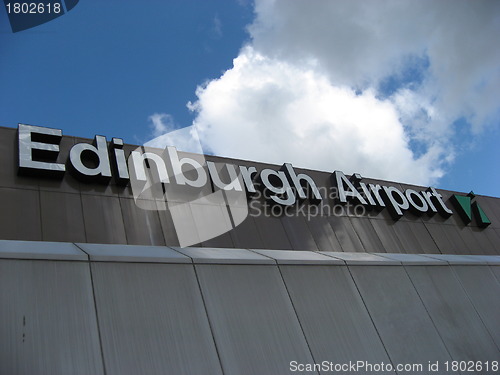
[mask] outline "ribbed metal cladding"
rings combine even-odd
[[[387,210],[366,209],[359,215],[332,209],[341,206],[335,198],[325,195],[323,202],[329,209],[321,210],[306,201],[306,209],[290,215],[272,214],[272,210],[265,211],[266,200],[262,198],[250,198],[229,209],[234,217],[250,215],[235,227],[226,216],[228,207],[205,206],[196,200],[214,192],[210,182],[199,189],[173,183],[164,185],[166,200],[171,204],[165,208],[165,202],[151,202],[155,209],[142,209],[143,203],[135,201],[131,186],[119,186],[113,178],[108,184],[81,182],[68,172],[61,180],[38,177],[19,176],[17,172],[17,129],[0,128],[0,208],[0,239],[19,240],[178,246],[183,244],[178,238],[191,238],[189,246],[289,250],[400,253],[426,253],[500,255],[500,198],[476,196],[476,200],[491,220],[490,227],[482,228],[474,221],[467,225],[455,214],[448,218],[435,214],[416,215],[408,210],[397,222],[390,216]],[[207,161],[257,167],[258,171],[267,168],[279,170],[281,166],[205,155]],[[319,187],[326,191],[331,188],[331,173],[305,170],[296,167],[296,172],[310,175]],[[66,155],[75,143],[91,143],[92,140],[63,136],[60,145],[60,155]],[[419,191],[427,188],[370,179],[364,179],[369,183],[395,186],[399,189],[411,188]],[[450,199],[455,192],[439,190],[447,206],[455,209]],[[126,157],[136,146],[124,145]],[[183,218],[183,225],[175,225],[175,215]],[[189,154],[189,157],[202,161],[200,155]],[[304,205],[300,203],[291,208],[298,209]],[[161,154],[161,150],[147,150]],[[218,233],[214,238],[209,234],[213,232]],[[179,204],[178,198],[188,204]]]
[[[95,374],[104,374],[94,302],[88,256],[72,243],[62,243],[0,240],[0,374]]]
[[[333,363],[340,364],[361,360],[369,363],[422,364],[438,361],[443,367],[446,360],[471,361],[492,361],[500,359],[497,297],[500,286],[500,256],[490,256],[324,252],[205,248],[171,248],[163,246],[144,246],[8,241],[0,241],[0,374],[281,374],[292,373],[293,364]]]
[[[299,202],[274,215],[265,197],[240,195],[234,204],[214,199],[214,184],[207,182],[201,189],[174,183],[153,186],[162,196],[135,198],[132,186],[121,186],[113,178],[107,184],[77,180],[69,171],[62,179],[20,176],[17,172],[17,130],[0,127],[0,325],[0,375],[35,374],[132,374],[306,374],[333,373],[320,368],[296,367],[323,363],[343,365],[359,361],[371,364],[422,365],[418,373],[431,373],[426,366],[437,361],[441,367],[432,373],[445,374],[445,361],[495,361],[500,359],[500,199],[482,196],[474,197],[492,222],[483,229],[475,218],[468,225],[457,215],[417,214],[408,210],[396,221],[387,209],[363,209],[360,214],[346,214],[335,196],[325,196],[326,211],[309,201]],[[280,166],[205,155],[207,161],[278,171]],[[331,173],[294,168],[296,173],[307,173],[324,192],[332,186]],[[74,144],[93,141],[65,136],[61,138],[59,164]],[[364,178],[364,182],[420,191],[426,188]],[[438,190],[450,208],[455,192]],[[192,158],[203,164],[203,156],[179,152],[179,156]],[[357,373],[395,373],[360,368]],[[498,373],[485,367],[476,373]],[[124,145],[126,157],[135,147]],[[195,170],[185,171],[194,179]],[[397,370],[398,375],[415,371]],[[160,155],[161,150],[146,150]]]

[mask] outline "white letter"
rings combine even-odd
[[[42,173],[47,173],[60,176],[65,173],[65,165],[63,164],[37,161],[33,160],[33,150],[37,150],[37,152],[49,155],[55,159],[59,152],[59,143],[62,137],[62,131],[58,129],[46,128],[35,126],[19,124],[18,129],[19,161],[19,172],[28,174],[33,172],[48,171]],[[48,143],[36,142],[32,141],[32,133],[39,135],[38,136]]]
[[[239,177],[236,172],[234,165],[229,164],[225,164],[229,175],[230,183],[226,184],[222,182],[216,167],[215,163],[207,160],[207,165],[210,175],[211,179],[216,187],[220,188],[218,189],[228,190],[243,191],[239,179]]]
[[[286,177],[285,173],[281,171],[276,171],[269,169],[265,169],[261,171],[260,176],[262,182],[267,189],[276,194],[276,195],[271,196],[271,199],[277,203],[283,205],[290,205],[294,204],[296,200],[293,192],[290,186]],[[277,179],[281,180],[281,187],[276,187],[271,183],[270,178]],[[280,198],[280,196],[284,196],[285,194],[288,198]]]
[[[388,206],[389,209],[394,219],[397,219],[404,214],[403,213],[402,210],[405,210],[409,208],[409,204],[408,201],[401,191],[395,187],[391,186],[383,186],[384,191],[392,206]],[[400,203],[395,199],[393,193],[395,193],[399,197],[402,202]]]
[[[136,151],[132,151],[129,157],[129,165],[135,172],[137,180],[143,181],[147,181],[146,171],[144,166],[146,159],[154,161],[160,182],[168,184],[169,180],[164,160],[158,155],[154,153],[149,152],[141,153]],[[132,161],[132,165],[130,165],[130,158]]]
[[[336,171],[332,174],[334,174],[339,192],[339,197],[341,202],[344,203],[347,201],[347,197],[352,197],[357,199],[361,204],[366,205],[367,203],[365,200],[352,184],[346,177],[342,171]],[[348,190],[346,191],[344,188],[344,184],[347,185]]]
[[[174,147],[167,147],[168,152],[175,177],[177,184],[182,185],[188,185],[194,187],[203,187],[207,182],[207,176],[205,171],[201,165],[196,160],[186,157],[179,160],[176,148]],[[195,180],[191,180],[186,178],[182,170],[182,165],[190,165],[195,172],[196,170],[197,176]]]

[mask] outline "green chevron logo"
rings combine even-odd
[[[473,216],[474,216],[478,225],[479,226],[484,228],[491,224],[491,222],[477,201],[474,200],[475,194],[471,191],[467,196],[455,195],[452,196],[452,201],[457,209],[459,214],[466,225],[472,221]]]

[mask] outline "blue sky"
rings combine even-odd
[[[206,80],[216,78],[232,65],[232,60],[247,37],[244,26],[252,21],[252,6],[242,6],[232,1],[149,1],[145,4],[132,1],[81,1],[71,12],[50,22],[22,32],[12,33],[4,10],[0,10],[0,69],[1,79],[0,100],[3,126],[17,126],[18,121],[62,128],[65,134],[90,137],[97,133],[109,136],[120,136],[130,143],[147,140],[148,116],[156,112],[170,112],[180,126],[189,126],[194,116],[186,107],[187,101],[195,99],[195,87]]]
[[[446,189],[500,196],[498,103],[500,61],[494,50],[499,21],[488,14],[499,14],[497,5],[492,12],[484,2],[457,2],[452,20],[445,18],[447,2],[426,2],[424,7],[410,2],[401,10],[382,0],[372,11],[362,11],[368,4],[337,0],[332,2],[240,1],[108,1],[82,0],[71,12],[50,22],[28,30],[12,34],[4,8],[0,15],[0,126],[16,127],[19,122],[63,129],[64,134],[91,138],[96,134],[124,138],[126,142],[138,144],[150,140],[155,132],[150,116],[162,113],[179,128],[196,123],[207,151],[218,155],[277,163],[290,162],[297,166],[332,171],[338,168],[346,173],[358,172],[370,177],[432,185]],[[478,17],[470,17],[472,3],[480,4],[473,10]],[[415,22],[402,20],[407,13],[412,14]],[[464,38],[456,38],[457,32],[464,32]]]

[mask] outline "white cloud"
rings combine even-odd
[[[395,107],[391,102],[377,99],[371,89],[358,96],[349,86],[333,86],[326,76],[317,72],[263,56],[247,46],[234,61],[234,67],[226,72],[220,79],[212,81],[197,91],[198,102],[190,107],[198,112],[195,123],[201,138],[214,154],[279,164],[290,161],[296,166],[332,171],[337,168],[349,172],[358,172],[366,176],[417,182],[428,182],[441,175],[441,170],[433,165],[436,159],[429,154],[416,161],[408,145],[408,140]],[[433,148],[432,152],[439,154],[439,148]]]
[[[176,129],[173,117],[169,114],[161,113],[155,113],[148,118],[150,122],[150,126],[152,130],[152,134],[155,138],[164,134],[172,131]]]
[[[474,131],[478,132],[499,112],[498,97],[500,89],[500,49],[496,38],[500,35],[500,2],[493,0],[462,0],[446,1],[424,0],[403,0],[359,1],[353,0],[317,1],[256,1],[257,20],[250,26],[254,47],[262,53],[288,61],[298,62],[313,59],[335,84],[344,84],[358,88],[377,87],[381,80],[404,69],[406,63],[412,63],[411,56],[426,57],[430,63],[421,86],[414,89],[424,101],[424,108],[432,103],[438,117],[429,119],[430,126],[445,128],[459,117],[465,117],[472,125]]]
[[[474,0],[437,1],[433,0],[324,1],[257,0],[255,5],[256,19],[249,27],[252,43],[242,49],[231,70],[197,89],[198,102],[189,105],[197,114],[195,122],[204,145],[217,155],[276,163],[291,162],[297,166],[330,171],[341,169],[347,173],[358,172],[367,176],[421,184],[435,183],[454,156],[453,123],[462,118],[467,119],[473,133],[479,133],[500,114],[500,49],[496,46],[500,28],[500,1]],[[398,84],[389,97],[379,91],[380,85],[392,76]],[[400,81],[404,72],[418,69],[409,82]],[[415,61],[425,61],[424,66],[414,66]]]
[[[218,15],[219,14],[216,14],[213,19],[213,22],[212,31],[215,37],[218,38],[222,37],[223,33],[222,28],[222,23]]]
[[[190,152],[194,153],[203,154],[202,148],[198,134],[194,126],[190,126],[178,129],[175,124],[172,116],[168,114],[163,114],[156,113],[149,117],[154,138],[144,144],[144,146],[148,147],[164,149],[168,146],[174,146],[180,151]]]

